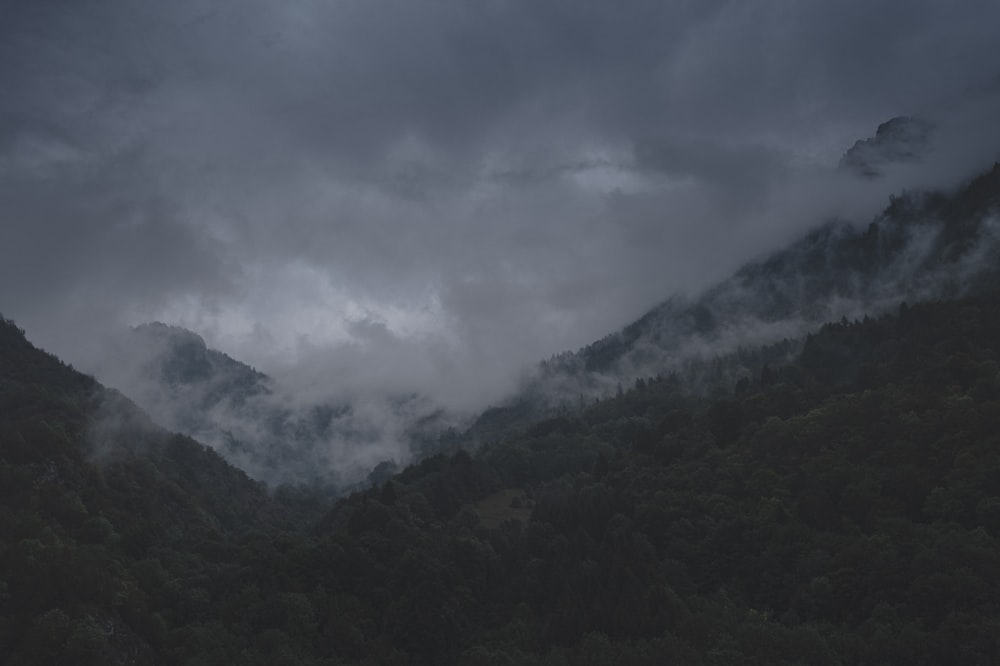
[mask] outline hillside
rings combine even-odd
[[[421,395],[355,395],[332,376],[326,389],[333,399],[302,398],[265,375],[208,346],[193,332],[157,323],[139,326],[121,341],[99,375],[138,402],[159,423],[208,443],[231,463],[273,486],[300,485],[334,495],[384,477],[385,471],[427,455],[492,441],[542,418],[578,409],[595,399],[610,397],[641,380],[674,374],[691,392],[706,394],[760,371],[765,363],[782,363],[800,349],[804,334],[825,322],[884,312],[900,303],[962,296],[1000,285],[1000,163],[951,192],[914,191],[892,196],[887,207],[864,228],[841,220],[827,223],[787,247],[747,266],[695,298],[673,296],[624,328],[577,351],[560,354],[541,364],[531,378],[499,405],[479,415],[449,413]],[[857,143],[844,157],[855,161],[873,151],[889,161],[918,159],[931,128],[921,120],[898,118],[881,125],[874,138]]]
[[[577,410],[595,399],[609,398],[640,381],[673,376],[687,391],[703,396],[731,386],[742,377],[758,375],[764,364],[784,363],[801,350],[806,334],[826,322],[858,318],[890,311],[903,301],[911,303],[974,294],[1000,286],[1000,162],[951,192],[906,192],[891,197],[888,207],[863,229],[843,221],[830,222],[759,261],[749,263],[727,279],[694,298],[674,295],[626,327],[574,352],[566,352],[541,363],[535,375],[508,400],[481,413],[462,441],[471,447],[522,431],[536,420]]]
[[[180,597],[198,593],[191,581],[183,578],[181,559],[206,552],[255,529],[274,529],[290,524],[287,513],[272,502],[260,485],[224,462],[216,453],[191,439],[165,431],[127,399],[32,346],[12,321],[0,320],[0,487],[3,497],[0,519],[0,586],[3,617],[0,621],[0,659],[5,663],[87,663],[152,663],[164,620],[148,605],[149,578],[172,570]]]
[[[712,400],[690,395],[671,377],[647,381],[574,414],[550,419],[476,452],[434,456],[369,490],[344,499],[308,532],[284,529],[274,507],[255,485],[200,445],[152,427],[122,398],[114,412],[125,414],[104,456],[95,458],[91,433],[109,396],[92,381],[30,346],[9,322],[2,327],[3,572],[2,659],[11,664],[74,663],[414,664],[739,663],[995,663],[998,654],[1000,499],[1000,292],[900,309],[893,316],[827,325],[809,337],[790,363],[766,367]]]
[[[1000,658],[1000,439],[1000,301],[996,225],[1000,180],[1000,164],[953,193],[903,193],[865,230],[833,223],[759,263],[751,264],[693,302],[672,299],[614,336],[545,364],[540,378],[507,407],[486,411],[468,433],[425,438],[424,459],[400,472],[389,462],[368,465],[370,486],[329,505],[328,489],[316,484],[281,489],[274,495],[196,440],[166,431],[153,421],[174,419],[192,432],[226,436],[217,450],[293,476],[320,460],[308,448],[348,434],[363,442],[349,408],[297,412],[284,403],[270,378],[212,349],[190,331],[153,324],[135,330],[138,351],[125,366],[139,370],[158,418],[30,344],[12,321],[0,321],[0,662],[14,664],[663,664],[879,664],[996,663]]]
[[[924,119],[905,116],[897,116],[881,124],[873,137],[857,141],[844,155],[839,164],[840,168],[865,178],[877,178],[882,176],[886,167],[894,164],[918,162],[930,152],[932,135],[934,128],[933,124]]]
[[[393,467],[408,459],[421,441],[435,440],[448,421],[437,407],[417,395],[353,396],[349,387],[340,387],[336,377],[330,377],[329,395],[343,397],[327,400],[315,396],[301,397],[291,388],[216,349],[210,348],[202,337],[186,329],[155,322],[137,326],[116,340],[97,370],[102,380],[128,394],[159,424],[210,445],[217,453],[252,477],[275,487],[298,487],[298,491],[332,496],[364,483],[380,464]],[[395,452],[375,450],[381,440],[393,440]]]
[[[883,212],[864,229],[845,222],[830,222],[793,244],[743,268],[694,299],[672,297],[628,326],[578,351],[560,355],[543,364],[537,380],[524,391],[535,400],[571,403],[580,396],[610,396],[620,383],[632,384],[636,379],[681,371],[687,363],[708,360],[739,350],[799,337],[824,322],[882,312],[905,300],[910,302],[960,296],[1000,285],[1000,162],[953,192],[905,192],[892,198]]]

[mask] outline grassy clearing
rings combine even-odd
[[[483,525],[491,529],[498,527],[507,520],[521,521],[524,525],[529,521],[534,502],[527,497],[525,491],[520,488],[507,488],[493,494],[476,503],[474,507]]]

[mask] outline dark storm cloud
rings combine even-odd
[[[481,403],[512,385],[525,363],[601,336],[676,290],[693,291],[835,213],[866,219],[894,187],[961,177],[996,154],[993,117],[1000,9],[994,2],[627,2],[423,0],[92,2],[5,2],[0,14],[0,310],[24,324],[35,339],[86,367],[85,337],[104,327],[156,318],[195,328],[213,343],[266,369],[281,366],[313,387],[335,366],[343,380],[439,393],[454,402]],[[876,184],[852,184],[832,172],[842,152],[889,117],[903,113],[925,113],[942,124],[937,165],[910,166]]]

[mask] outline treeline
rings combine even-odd
[[[273,496],[193,441],[161,432],[87,380],[29,346],[10,325],[0,326],[0,661],[12,664],[688,664],[1000,664],[1000,292],[974,298],[901,308],[891,316],[828,325],[811,335],[791,362],[772,364],[744,351],[748,373],[710,397],[692,397],[674,377],[645,378],[613,398],[499,435],[476,451],[434,456],[340,502],[315,522],[295,513],[309,498]],[[123,411],[131,417],[112,423],[107,415]]]

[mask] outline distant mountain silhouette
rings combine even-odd
[[[449,424],[448,414],[418,395],[364,397],[362,406],[350,397],[334,402],[302,399],[265,374],[209,346],[198,334],[183,328],[154,322],[137,326],[119,340],[112,359],[114,383],[146,409],[157,422],[210,444],[224,457],[254,477],[274,485],[291,484],[318,487],[330,494],[339,493],[406,461],[424,447],[437,445],[441,433]]]
[[[839,167],[866,178],[876,178],[882,176],[888,165],[921,161],[929,151],[934,127],[932,123],[918,117],[898,116],[887,121],[879,126],[874,137],[857,141],[842,157]]]
[[[476,422],[478,432],[501,433],[509,423],[522,424],[550,411],[578,405],[580,400],[608,396],[641,378],[680,372],[703,390],[707,390],[705,364],[726,357],[732,366],[723,372],[716,367],[714,375],[723,383],[748,371],[731,355],[740,350],[795,339],[821,323],[876,314],[895,308],[900,302],[959,297],[1000,286],[1000,167],[1000,162],[951,192],[912,191],[890,196],[888,206],[865,228],[834,220],[761,260],[752,262],[695,298],[671,297],[626,327],[574,352],[563,353],[541,364],[539,374],[505,405],[488,411]],[[885,147],[886,154],[902,159],[913,153],[899,146],[917,147],[916,137],[930,128],[922,121],[905,118],[884,123],[872,143],[859,142],[852,150],[858,156],[858,145]]]

